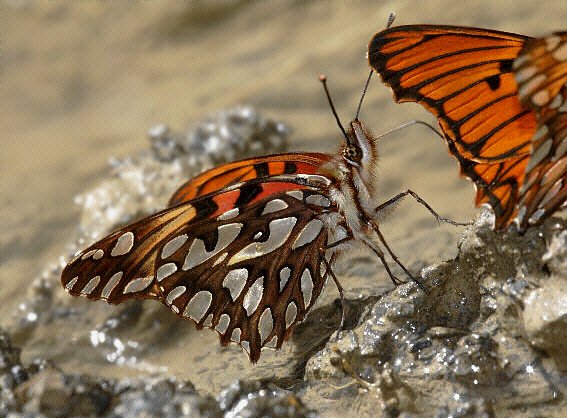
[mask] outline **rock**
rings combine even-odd
[[[525,329],[532,345],[546,352],[553,357],[560,370],[567,372],[567,277],[552,277],[541,287],[531,290],[524,299],[524,308],[522,315]]]
[[[217,399],[222,410],[225,418],[281,417],[282,418],[291,418],[295,417],[302,418],[313,418],[317,416],[315,412],[306,407],[300,399],[291,392],[282,389],[272,384],[264,385],[259,382],[245,382],[237,381],[221,392]]]
[[[324,384],[347,388],[348,382],[364,390],[358,394],[361,403],[373,405],[366,413],[376,415],[485,417],[506,414],[509,408],[525,411],[517,416],[560,416],[567,403],[557,395],[565,384],[561,378],[564,365],[567,330],[565,326],[567,295],[565,277],[548,271],[544,264],[556,263],[557,249],[567,222],[555,219],[551,220],[539,230],[531,229],[523,236],[513,232],[495,233],[482,218],[465,232],[459,246],[460,250],[456,259],[422,270],[422,278],[428,289],[427,295],[412,283],[401,285],[367,308],[358,325],[351,330],[338,332],[323,349],[309,360],[306,368],[307,396]],[[544,350],[555,359],[555,364],[542,357],[540,350]],[[344,392],[340,402],[350,402],[352,392]]]

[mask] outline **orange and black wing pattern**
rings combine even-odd
[[[471,179],[477,186],[476,204],[489,203],[496,214],[496,229],[503,229],[512,222],[518,211],[517,205],[531,148],[531,140],[537,129],[536,112],[521,103],[518,96],[518,88],[513,69],[513,63],[531,38],[510,33],[473,28],[446,26],[420,25],[409,25],[391,28],[378,33],[370,41],[368,55],[369,63],[379,74],[384,82],[391,87],[397,102],[413,101],[420,103],[436,116],[447,141],[450,151],[460,162],[462,173]]]
[[[219,190],[224,190],[228,187],[248,182],[251,184],[255,181],[262,181],[269,177],[287,175],[306,174],[316,174],[322,165],[330,161],[332,157],[328,154],[318,153],[286,153],[247,159],[221,165],[208,170],[184,183],[170,198],[169,206],[173,206]]]
[[[558,32],[544,38],[529,40],[521,54],[514,62],[514,69],[519,88],[519,96],[521,103],[537,112],[538,128],[532,140],[532,148],[526,169],[524,183],[520,191],[518,222],[521,229],[539,222],[547,216],[562,207],[567,199],[567,32]]]

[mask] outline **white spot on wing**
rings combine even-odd
[[[560,44],[561,40],[562,39],[558,36],[554,35],[552,36],[548,36],[545,40],[546,46],[546,50],[547,52],[551,52]]]
[[[304,301],[305,309],[309,306],[311,301],[313,288],[313,283],[311,273],[307,267],[303,273],[300,280],[301,289]]]
[[[539,107],[542,107],[546,105],[550,100],[550,96],[548,91],[546,90],[540,90],[531,96],[532,103]]]
[[[224,220],[228,220],[236,217],[239,213],[239,209],[237,208],[233,208],[223,213],[217,217],[217,220],[221,221]]]
[[[279,276],[280,278],[279,288],[280,292],[281,293],[285,287],[290,276],[291,272],[290,268],[286,266],[280,270]]]
[[[161,257],[163,259],[167,258],[174,254],[188,239],[188,234],[183,234],[172,239],[164,245],[162,250]]]
[[[144,277],[138,278],[130,282],[126,285],[124,290],[124,294],[129,293],[133,293],[142,291],[148,287],[152,282],[153,280],[153,276],[147,276],[149,277]]]
[[[227,257],[228,256],[228,252],[225,252],[219,256],[215,261],[213,265],[213,267],[217,266],[218,265],[224,261]]]
[[[68,282],[65,287],[68,291],[71,291],[74,286],[78,280],[78,278],[80,277],[76,276]]]
[[[314,194],[306,197],[305,202],[306,200],[306,203],[318,206],[324,207],[326,208],[330,206],[330,200],[326,197],[322,195],[318,194]]]
[[[98,249],[94,249],[87,252],[81,256],[81,260],[85,260],[91,257],[97,250]]]
[[[551,149],[553,144],[552,140],[549,138],[545,140],[531,156],[525,170],[528,172],[532,170],[536,166],[548,155]]]
[[[249,244],[232,257],[227,265],[231,265],[241,261],[249,260],[269,253],[275,250],[284,244],[289,237],[297,220],[294,216],[272,220],[269,224],[270,233],[268,239],[264,242],[256,242]]]
[[[261,344],[263,344],[273,331],[273,319],[271,310],[268,306],[262,313],[259,320],[258,325],[258,329],[260,336]]]
[[[161,266],[157,269],[156,278],[157,276],[157,281],[160,282],[164,279],[177,271],[177,267],[175,263],[171,262],[172,263],[167,263]]]
[[[310,243],[317,238],[320,234],[323,227],[323,222],[319,219],[313,219],[309,221],[299,233],[296,239],[292,245],[292,249],[296,250],[295,249]]]
[[[520,97],[524,97],[528,94],[529,94],[533,91],[538,88],[538,86],[544,82],[546,78],[546,76],[542,74],[539,74],[531,79],[531,80],[527,82],[522,84],[519,89],[519,93]]]
[[[97,260],[101,259],[104,255],[104,251],[102,249],[97,249],[93,255],[93,260]]]
[[[175,299],[176,299],[184,293],[185,293],[187,289],[186,288],[185,286],[178,286],[169,292],[169,293],[166,298],[167,305],[171,305]]]
[[[115,257],[127,254],[132,248],[134,244],[134,234],[130,231],[121,235],[117,240],[115,245],[111,251],[111,256]]]
[[[544,215],[545,213],[545,209],[543,208],[541,208],[534,212],[534,213],[528,220],[528,221],[530,224],[534,224],[538,222]]]
[[[222,314],[220,317],[219,321],[215,328],[220,334],[224,334],[226,331],[230,323],[230,316],[226,314]]]
[[[198,323],[201,320],[209,308],[212,300],[212,294],[208,291],[199,291],[193,296],[187,305],[183,313],[184,316],[189,317]]]
[[[203,323],[203,326],[206,327],[210,327],[212,326],[213,314],[209,314]]]
[[[294,322],[297,316],[297,308],[296,304],[292,300],[288,305],[286,309],[285,317],[286,323],[286,329],[290,327]]]
[[[277,335],[274,335],[271,340],[267,343],[266,342],[265,347],[272,348],[276,349],[275,348],[277,347],[278,339]]]
[[[239,343],[240,342],[241,334],[241,329],[239,328],[235,328],[232,333],[231,336],[231,341]]]
[[[119,282],[123,275],[123,271],[119,271],[110,277],[110,278],[104,287],[101,293],[101,296],[106,299],[109,297],[112,291]]]
[[[258,307],[262,298],[263,294],[263,283],[264,279],[262,275],[251,285],[246,294],[243,301],[243,305],[249,317],[253,314]]]
[[[100,276],[96,275],[98,276],[93,277],[83,288],[80,293],[82,294],[80,295],[89,295],[96,287],[100,282]]]
[[[525,81],[531,77],[537,72],[537,68],[533,66],[529,66],[527,67],[522,69],[515,72],[516,80],[520,83],[524,82]]]
[[[231,243],[237,238],[243,226],[241,223],[232,223],[228,224],[222,225],[218,228],[218,239],[215,248],[210,252],[206,251],[204,243],[201,239],[195,239],[192,244],[185,259],[185,262],[183,266],[183,270],[188,270],[204,262],[226,248]]]
[[[301,201],[303,200],[303,192],[299,190],[292,190],[285,193],[287,194],[287,195]]]
[[[235,269],[228,272],[223,281],[223,287],[227,288],[230,292],[232,300],[235,301],[239,297],[241,292],[245,285],[248,277],[248,270],[245,268],[241,268],[239,269]]]
[[[262,211],[261,215],[264,215],[282,210],[287,208],[288,206],[286,202],[280,199],[273,199],[268,202],[265,206],[263,211]]]

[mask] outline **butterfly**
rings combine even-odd
[[[368,57],[370,65],[380,76],[383,82],[392,88],[396,102],[414,101],[421,104],[436,116],[451,153],[459,161],[462,173],[474,182],[477,189],[475,204],[489,203],[495,214],[495,230],[506,229],[514,220],[522,233],[528,226],[538,224],[564,205],[567,196],[565,187],[567,167],[565,156],[567,145],[565,138],[565,85],[567,81],[567,66],[565,33],[559,33],[542,40],[516,34],[484,29],[450,26],[422,25],[408,25],[389,28],[374,35],[369,44]],[[541,95],[548,95],[548,100],[538,100]]]
[[[342,288],[331,268],[337,256],[354,241],[361,241],[379,257],[393,281],[398,283],[388,266],[381,248],[374,240],[376,236],[393,259],[410,277],[416,281],[391,250],[380,231],[377,219],[378,212],[409,194],[425,204],[411,191],[403,192],[381,205],[375,205],[376,187],[377,140],[356,116],[347,130],[343,129],[332,103],[324,78],[320,79],[345,140],[338,155],[315,153],[288,153],[252,158],[220,165],[189,180],[174,193],[166,209],[123,227],[82,251],[66,266],[61,275],[61,284],[72,295],[104,300],[113,304],[133,299],[155,299],[165,304],[179,317],[193,321],[199,329],[206,327],[214,329],[219,335],[221,344],[237,343],[247,352],[251,361],[256,363],[264,346],[279,349],[314,305],[329,277],[333,278],[343,302]],[[430,207],[425,205],[432,213],[442,220]]]
[[[519,88],[519,96],[523,105],[535,110],[538,122],[538,129],[532,140],[532,146],[525,172],[524,181],[520,190],[518,218],[520,227],[536,222],[563,205],[567,198],[567,32],[558,32],[544,38],[528,40],[522,52],[514,62],[514,69]]]

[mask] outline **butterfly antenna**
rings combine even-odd
[[[386,29],[389,29],[392,25],[396,17],[396,13],[392,11],[393,12],[390,12],[387,22]]]
[[[333,114],[340,129],[344,136],[348,144],[350,142],[348,138],[347,134],[343,126],[340,121],[339,117],[337,113],[332,100],[326,83],[327,79],[325,75],[321,74],[320,73],[319,78],[319,79],[323,85],[327,98]]]
[[[421,125],[426,127],[429,129],[442,139],[446,139],[445,138],[442,133],[438,131],[435,127],[428,123],[424,121],[418,120],[412,120],[396,127],[377,136],[374,138],[377,140],[390,135],[396,132],[404,129],[410,126],[417,125]]]
[[[356,114],[354,120],[358,120],[359,114],[361,109],[362,103],[366,94],[368,88],[373,72],[373,70],[371,70],[367,79],[358,105]]]

